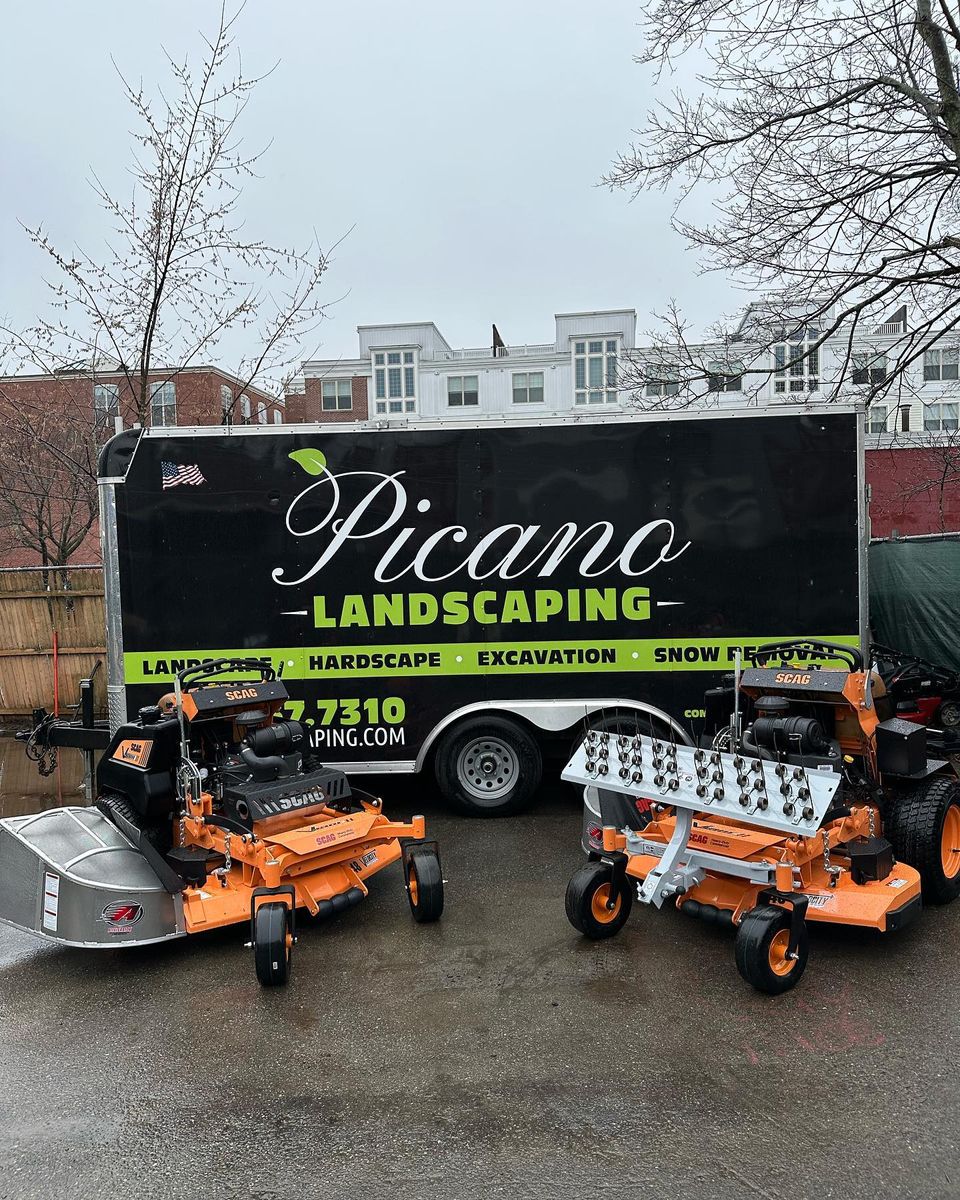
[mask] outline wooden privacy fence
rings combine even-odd
[[[101,566],[73,566],[58,568],[0,568],[0,716],[28,716],[37,706],[53,710],[56,690],[61,715],[78,701],[80,679],[90,675],[98,661],[103,663],[95,678],[95,707],[102,712],[106,706],[105,628],[103,574]],[[53,672],[56,657],[56,686]]]

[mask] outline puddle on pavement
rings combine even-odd
[[[18,816],[38,812],[51,807],[86,804],[83,788],[84,765],[82,752],[72,749],[60,749],[57,764],[50,776],[41,776],[36,763],[27,758],[24,744],[12,738],[0,738],[0,817]]]

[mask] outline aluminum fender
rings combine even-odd
[[[463,706],[450,713],[430,731],[419,752],[414,769],[417,773],[423,768],[427,755],[439,736],[448,728],[465,717],[482,713],[491,715],[506,714],[519,716],[542,731],[554,733],[573,728],[587,717],[617,709],[627,709],[653,717],[665,723],[676,733],[679,742],[689,745],[693,744],[687,731],[668,713],[644,702],[620,698],[542,701],[515,701],[479,702]]]

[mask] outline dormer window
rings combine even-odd
[[[373,352],[374,409],[376,415],[393,416],[416,413],[416,350],[378,350]]]
[[[576,405],[615,403],[617,399],[617,361],[619,338],[594,338],[573,341],[574,388]]]

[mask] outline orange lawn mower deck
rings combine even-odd
[[[596,939],[612,936],[624,925],[635,897],[658,908],[671,899],[683,912],[736,929],[735,960],[741,975],[760,991],[777,995],[798,983],[808,960],[806,921],[871,928],[887,934],[903,927],[919,914],[923,902],[944,903],[960,895],[960,787],[948,763],[928,758],[921,744],[926,731],[887,715],[881,683],[863,668],[859,652],[829,643],[795,642],[760,648],[750,666],[719,699],[734,711],[698,748],[643,735],[590,730],[563,777],[593,790],[602,814],[590,846],[590,861],[569,881],[566,915],[581,934]],[[839,656],[847,670],[821,665]]]

